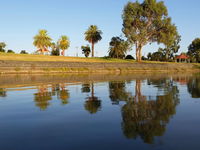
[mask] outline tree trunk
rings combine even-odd
[[[94,98],[94,85],[95,84],[91,83],[91,97]]]
[[[92,57],[94,57],[94,43],[92,41]]]
[[[45,48],[41,48],[41,52],[43,56],[44,54],[45,49],[44,51]]]
[[[65,56],[65,50],[62,50],[62,55]]]
[[[136,60],[137,62],[141,62],[142,53],[141,52],[142,48],[141,44],[136,44]]]

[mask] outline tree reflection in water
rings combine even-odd
[[[52,101],[52,96],[57,96],[58,99],[61,100],[61,104],[64,105],[69,103],[68,100],[70,96],[70,95],[64,84],[55,84],[51,85],[51,91],[50,88],[49,89],[48,85],[42,85],[37,87],[38,89],[38,93],[35,93],[34,96],[34,100],[36,104],[36,106],[37,106],[42,110],[46,110],[50,104],[51,99]]]
[[[95,96],[94,93],[94,83],[90,83],[92,84],[83,84],[82,87],[82,92],[85,93],[89,93],[91,90],[91,96],[87,97],[84,105],[85,110],[87,110],[90,114],[94,114],[98,112],[101,108],[101,100],[97,99],[99,98]]]
[[[198,77],[195,77],[191,78],[187,84],[189,94],[190,93],[192,97],[193,98],[200,98],[200,78]]]
[[[0,88],[0,97],[6,97],[7,95],[7,94],[4,88]]]
[[[119,104],[120,101],[127,101],[130,94],[131,93],[127,93],[126,91],[126,87],[125,82],[109,82],[109,90],[110,96],[109,96],[113,104]]]
[[[114,82],[109,84],[110,97],[112,101],[121,100],[126,101],[126,104],[122,108],[122,128],[124,135],[128,138],[132,138],[137,139],[135,138],[140,137],[147,143],[154,143],[154,136],[161,136],[164,134],[166,126],[170,119],[176,112],[176,107],[179,103],[179,92],[177,86],[173,85],[172,81],[164,79],[165,80],[148,80],[148,84],[156,86],[160,90],[162,89],[165,93],[161,96],[157,96],[153,99],[147,100],[147,96],[142,95],[141,88],[141,80],[136,80],[135,90],[135,94],[136,95],[132,96],[125,91],[125,82],[119,83],[114,83]],[[118,86],[122,84],[124,86]],[[118,94],[122,92],[122,95]]]

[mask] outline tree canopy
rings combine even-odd
[[[92,57],[94,57],[94,44],[95,44],[102,39],[102,35],[101,37],[102,33],[102,31],[98,29],[99,28],[95,25],[91,25],[85,33],[85,40],[92,44]]]
[[[39,32],[34,38],[34,40],[33,45],[37,47],[39,52],[41,52],[43,55],[46,49],[47,51],[48,49],[51,45],[52,44],[51,42],[52,40],[48,34],[47,30],[39,30]]]
[[[109,57],[116,58],[124,58],[126,53],[129,48],[129,43],[121,38],[119,37],[113,37],[110,42],[109,55]]]
[[[65,50],[69,48],[70,44],[69,38],[67,36],[63,35],[64,36],[61,36],[58,42],[59,44],[59,46],[62,51],[62,54],[64,57],[65,53],[64,55]]]
[[[89,45],[85,46],[81,46],[82,52],[85,56],[86,57],[88,57],[91,51]]]
[[[6,44],[4,42],[0,42],[0,52],[5,52],[5,50]]]
[[[136,57],[137,61],[141,61],[142,53],[141,53],[143,46],[144,46],[149,43],[155,42],[160,43],[167,44],[171,45],[172,41],[174,41],[174,36],[177,35],[176,28],[171,22],[171,18],[169,17],[168,16],[168,11],[163,1],[158,2],[155,0],[145,0],[141,3],[137,2],[139,1],[133,2],[128,2],[124,9],[122,17],[123,19],[123,28],[122,30],[125,35],[129,41],[133,44],[135,44],[136,50]],[[165,41],[170,40],[169,44]]]
[[[193,40],[191,44],[189,45],[188,50],[188,55],[193,59],[194,59],[195,62],[200,62],[200,38],[195,38],[197,39]]]

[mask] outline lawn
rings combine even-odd
[[[130,60],[117,59],[111,58],[103,58],[105,57],[93,58],[77,57],[72,57],[56,56],[41,55],[25,54],[18,54],[4,53],[0,53],[0,60],[7,60],[24,61],[54,61],[75,62],[122,62],[120,63],[127,62],[133,63],[136,61]]]

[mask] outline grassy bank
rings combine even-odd
[[[138,63],[132,60],[113,59],[109,58],[88,58],[74,57],[52,56],[34,55],[18,54],[14,54],[0,53],[0,73],[3,74],[8,73],[12,74],[27,73],[31,74],[38,73],[36,74],[51,73],[100,73],[104,72],[105,73],[116,72],[120,73],[125,72],[179,72],[199,71],[200,69],[199,64],[174,63],[160,62],[145,61]]]
[[[120,59],[106,58],[101,57],[99,58],[93,58],[77,57],[72,57],[56,56],[41,55],[25,54],[16,54],[4,53],[0,53],[0,60],[5,60],[22,61],[43,61],[60,62],[123,62],[121,63],[126,62],[132,63],[135,61],[131,60],[124,60]]]

